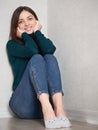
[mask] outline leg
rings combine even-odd
[[[64,105],[62,93],[57,93],[53,95],[52,98],[54,106],[55,113],[57,117],[65,117],[66,115],[66,113],[64,109]]]
[[[57,60],[56,59],[53,55],[48,54],[44,56],[44,57],[46,64],[47,75],[48,87],[50,94],[50,96],[54,95],[54,94],[59,92],[63,94],[62,90],[62,86],[60,72]]]
[[[46,55],[45,57],[47,69],[48,76],[49,88],[52,98],[54,106],[54,108],[56,116],[62,116],[60,115],[65,116],[64,107],[64,105],[62,95],[62,88],[61,79],[60,72],[57,60],[56,59],[53,55]]]
[[[69,121],[68,122],[68,118],[67,121],[65,121],[66,113],[64,109],[64,106],[62,94],[63,94],[62,89],[61,79],[60,72],[57,60],[56,59],[53,55],[45,55],[45,58],[44,56],[46,63],[47,70],[48,80],[50,94],[52,98],[54,108],[55,114],[57,117],[64,117],[64,123],[61,122],[61,126],[64,127],[69,127],[71,125]],[[65,123],[65,122],[67,122],[66,126]]]
[[[32,84],[31,83],[29,76],[29,64],[28,64],[26,69],[20,82],[20,83],[16,89],[13,93],[10,100],[9,104],[11,109],[15,114],[16,115],[20,118],[31,119],[42,118],[42,114],[41,105],[38,99]]]
[[[64,107],[64,105],[62,95],[62,88],[61,79],[59,67],[56,59],[53,55],[45,55],[45,58],[44,56],[46,63],[47,71],[48,79],[50,94],[51,94],[53,101],[54,108],[56,116],[65,116]]]
[[[53,114],[53,118],[55,116],[51,107],[49,100],[48,90],[47,79],[46,68],[44,58],[40,55],[36,55],[31,59],[30,64],[30,78],[37,94],[37,96],[40,102],[41,102],[42,108],[44,115],[44,119],[45,119],[49,118],[49,116],[50,115],[51,115],[50,118],[52,117]],[[48,110],[46,109],[50,109],[50,111],[48,116],[48,113],[47,115]]]
[[[41,103],[42,109],[44,117],[44,120],[52,119],[56,117],[55,114],[55,113],[49,100],[49,95],[45,93],[43,93],[39,96],[39,100]]]
[[[59,126],[59,125],[55,118],[56,118],[54,111],[51,104],[49,100],[48,89],[47,79],[46,64],[44,58],[40,55],[36,55],[31,59],[30,64],[30,79],[34,87],[37,94],[37,96],[40,102],[42,107],[43,115],[45,123],[46,128],[58,128]]]

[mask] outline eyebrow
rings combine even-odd
[[[31,17],[35,17],[33,15],[29,15],[28,17],[27,15],[27,18]],[[20,19],[18,20],[22,20],[24,19]]]

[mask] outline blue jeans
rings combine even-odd
[[[38,119],[43,118],[43,116],[40,101],[39,103],[38,97],[41,93],[45,93],[49,94],[50,98],[54,94],[58,92],[61,92],[62,94],[62,89],[60,73],[59,67],[56,59],[53,55],[49,54],[48,54],[44,56],[39,55],[41,54],[37,54],[33,56],[28,63],[24,73],[20,82],[18,86],[14,92],[13,93],[10,99],[9,104],[11,109],[15,115],[19,117],[19,118],[28,119]]]

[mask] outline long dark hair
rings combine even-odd
[[[16,32],[17,34],[17,29],[19,17],[21,12],[24,10],[29,12],[34,16],[37,21],[38,19],[38,18],[36,14],[30,7],[25,6],[21,6],[17,8],[16,9],[13,13],[12,15],[10,29],[10,33],[9,38],[19,42],[21,42],[21,39],[17,37]]]

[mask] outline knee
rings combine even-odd
[[[47,54],[44,56],[45,60],[49,60],[53,62],[55,62],[53,61],[57,62],[57,58],[53,55],[51,54]]]
[[[42,58],[42,55],[38,54],[36,54],[32,56],[31,59],[31,60],[35,58]]]
[[[38,63],[38,64],[43,61],[43,56],[39,54],[35,54],[37,55],[32,56],[29,62],[29,64]]]
[[[57,58],[53,55],[51,54],[47,54],[43,57],[47,58],[51,58],[55,59]]]

